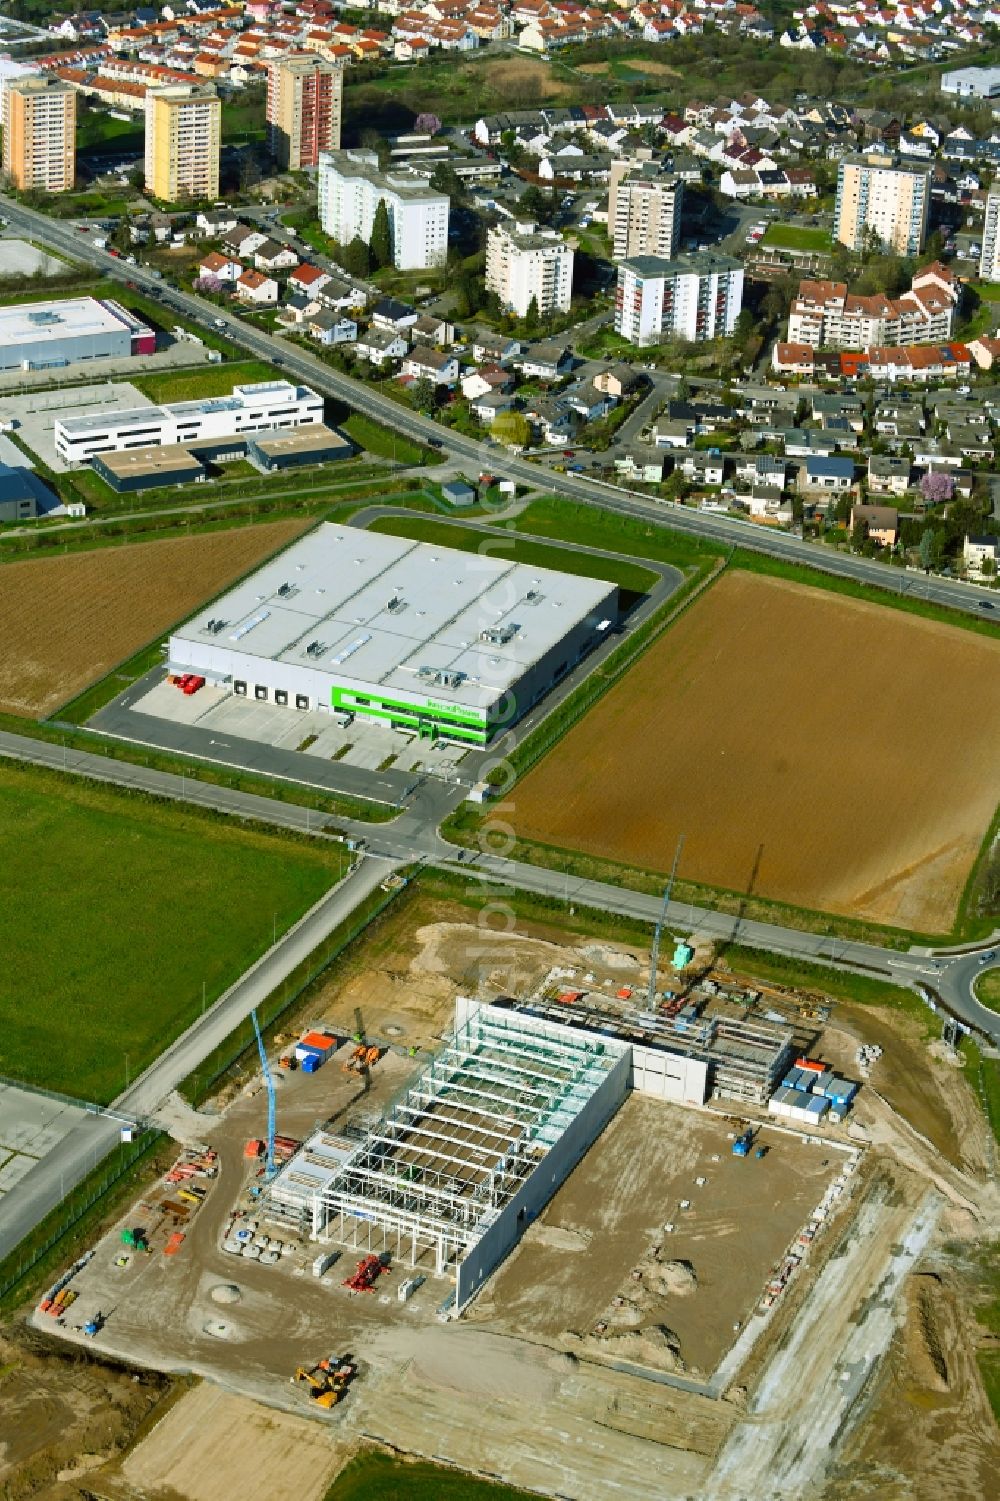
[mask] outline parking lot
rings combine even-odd
[[[6,1193],[15,1187],[40,1160],[56,1148],[86,1115],[82,1108],[12,1085],[0,1084],[0,1207]]]
[[[356,718],[348,725],[340,724],[329,712],[296,710],[233,695],[229,688],[207,685],[190,697],[164,680],[128,706],[138,712],[205,730],[222,741],[231,736],[370,771],[388,770],[424,772],[446,776],[453,774],[467,753],[464,747],[426,740]]]
[[[3,417],[16,419],[18,437],[55,473],[64,473],[68,468],[56,453],[54,446],[54,425],[58,418],[101,411],[113,412],[135,407],[149,407],[154,404],[129,382],[105,382],[61,390],[19,394],[5,394],[2,399]]]

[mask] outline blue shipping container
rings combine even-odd
[[[301,1068],[304,1073],[315,1073],[321,1067],[322,1061],[322,1056],[316,1053],[310,1052],[301,1060]]]

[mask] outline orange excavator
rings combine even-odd
[[[347,1362],[338,1361],[335,1355],[320,1361],[312,1368],[298,1367],[293,1379],[296,1384],[305,1383],[310,1389],[309,1395],[319,1408],[330,1409],[340,1401],[354,1373],[353,1367]]]

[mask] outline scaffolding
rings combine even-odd
[[[473,1009],[442,1051],[311,1198],[312,1236],[370,1250],[387,1249],[414,1265],[423,1254],[432,1252],[438,1276],[453,1268],[490,1229],[603,1082],[624,1051],[615,1043],[578,1034],[566,1027],[487,1005]]]

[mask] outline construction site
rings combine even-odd
[[[820,997],[755,987],[691,949],[650,987],[649,957],[609,940],[554,940],[546,930],[483,935],[452,906],[407,896],[434,920],[393,925],[313,996],[297,1030],[277,1035],[212,1109],[174,1108],[177,1160],[116,1226],[49,1290],[32,1317],[36,1328],[163,1373],[197,1373],[221,1391],[321,1424],[338,1466],[362,1443],[374,1442],[542,1493],[586,1500],[607,1496],[610,1479],[635,1498],[763,1494],[802,1495],[850,1425],[868,1376],[894,1334],[893,1297],[924,1250],[948,1196],[947,1182],[931,1189],[872,1149],[878,1102],[863,1085],[849,1111],[822,1110],[815,1123],[774,1114],[768,1104],[817,1054],[843,1070],[846,1057]],[[179,1419],[193,1392],[128,1462],[148,1487],[153,1454],[176,1453],[188,1496],[196,1494],[190,1423]],[[781,1370],[782,1442],[757,1416],[771,1410]],[[858,1319],[874,1285],[885,1289],[877,1309]],[[808,1380],[788,1375],[809,1348]],[[749,1484],[760,1451],[771,1466]]]

